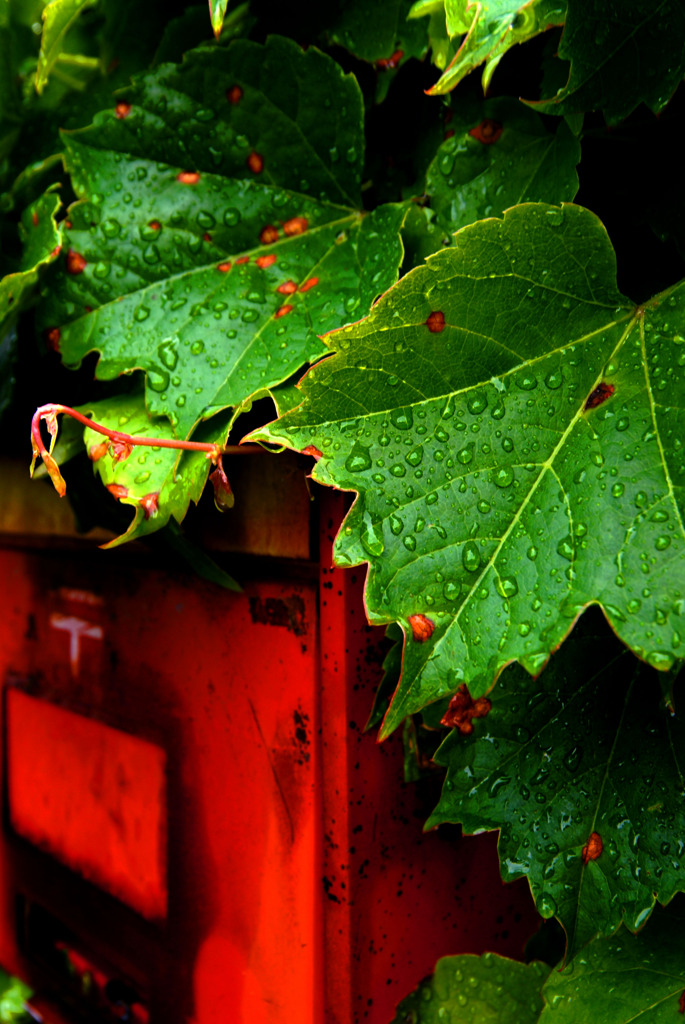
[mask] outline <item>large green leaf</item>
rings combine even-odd
[[[418,989],[400,1003],[392,1024],[442,1024],[447,1021],[453,1024],[537,1024],[543,1006],[541,988],[550,968],[537,961],[527,965],[491,953],[485,953],[480,957],[468,954],[444,957],[437,962],[434,975],[422,982]]]
[[[487,89],[495,69],[502,57],[512,46],[526,41],[552,26],[563,24],[566,13],[566,0],[446,0],[447,30],[453,36],[467,32],[455,56],[431,90],[431,94],[443,94],[453,89],[469,72],[484,63],[483,88]],[[424,13],[415,7],[414,16]]]
[[[453,232],[484,217],[502,214],[508,207],[524,202],[537,201],[556,203],[573,200],[578,189],[576,166],[580,159],[580,144],[564,121],[560,122],[555,132],[548,131],[540,118],[530,115],[531,111],[519,102],[508,97],[483,102],[477,116],[454,126],[454,135],[442,143],[427,172],[426,189],[437,222],[444,231]]]
[[[637,309],[615,290],[615,255],[600,221],[582,207],[527,204],[461,230],[453,247],[436,254],[387,293],[364,320],[329,337],[335,355],[312,369],[302,383],[304,403],[256,436],[301,450],[313,445],[322,455],[313,474],[320,482],[360,492],[335,542],[339,565],[371,564],[366,587],[366,610],[372,623],[401,621],[406,634],[402,681],[382,727],[384,736],[407,715],[468,683],[474,698],[486,692],[508,662],[518,660],[537,675],[586,605],[599,602],[617,634],[641,657],[664,670],[682,653],[684,596],[682,368],[685,363],[685,288],[678,286]]]
[[[50,73],[62,50],[65,38],[69,30],[82,11],[96,2],[96,0],[51,0],[46,5],[43,12],[43,30],[41,38],[41,46],[36,74],[35,85],[37,92],[41,93],[47,84]]]
[[[363,149],[361,96],[355,80],[323,54],[277,37],[263,46],[241,41],[224,50],[210,47],[193,51],[181,65],[166,65],[138,80],[125,101],[97,117],[92,127],[65,136],[67,163],[76,193],[87,198],[70,208],[69,254],[40,311],[46,329],[59,329],[62,358],[72,367],[94,348],[101,353],[96,376],[105,379],[138,369],[146,370],[146,406],[152,416],[167,415],[177,435],[188,436],[199,421],[285,379],[324,350],[317,335],[367,311],[375,297],[396,279],[402,252],[399,231],[405,212],[401,206],[384,206],[365,216],[358,208]]]
[[[461,823],[468,834],[498,827],[501,831],[498,847],[502,877],[507,881],[526,875],[542,917],[558,916],[567,934],[569,956],[598,933],[611,934],[623,919],[632,931],[642,926],[657,900],[664,904],[685,887],[685,862],[680,863],[685,845],[685,732],[681,718],[664,709],[657,672],[635,659],[611,634],[601,619],[588,613],[539,679],[534,680],[518,666],[510,666],[499,679],[488,715],[474,721],[470,736],[453,729],[433,759],[449,769],[440,802],[427,824],[428,828],[446,821]]]
[[[526,964],[488,953],[479,958],[471,955],[445,957],[438,961],[435,973],[399,1004],[393,1024],[536,1024],[665,1024],[678,1021],[685,1005],[685,965],[683,936],[684,918],[681,904],[656,913],[645,930],[634,936],[623,931],[593,943],[564,971],[552,970],[538,962]]]
[[[118,500],[133,507],[135,514],[126,533],[105,545],[111,547],[158,530],[172,518],[181,523],[191,501],[197,502],[201,496],[211,466],[204,452],[179,452],[172,449],[135,446],[127,458],[117,461],[107,451],[107,438],[90,428],[85,428],[84,440],[95,470],[105,485]],[[173,439],[174,435],[169,421],[164,416],[153,420],[146,414],[141,395],[133,394],[116,396],[81,407],[79,411],[89,415],[103,426],[132,435]],[[196,439],[212,443],[224,444],[228,426],[224,417],[219,417],[201,426]]]
[[[329,33],[331,41],[343,45],[357,56],[368,61],[392,61],[391,69],[410,56],[422,56],[427,48],[427,38],[423,27],[407,19],[411,6],[411,0],[377,0],[371,5],[365,0],[346,0],[334,17]]]
[[[618,122],[642,102],[657,113],[665,107],[685,72],[685,10],[678,0],[625,0],[619,5],[609,5],[603,0],[568,0],[568,15],[559,51],[560,57],[572,62],[568,83],[556,96],[534,105],[546,113],[568,113],[601,108],[610,124]]]
[[[30,301],[36,292],[40,269],[55,261],[60,251],[62,238],[55,217],[60,205],[60,200],[53,190],[49,190],[25,210],[22,216],[20,230],[24,244],[24,249],[18,270],[0,279],[0,331],[4,332],[20,312]]]
[[[586,1021],[607,1024],[678,1024],[685,1009],[685,918],[682,902],[655,914],[645,930],[636,935],[630,935],[620,930],[616,935],[593,942],[564,972],[552,971],[542,991],[546,1004],[540,1018],[540,1024],[579,1024]]]

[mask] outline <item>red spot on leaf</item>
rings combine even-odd
[[[39,220],[38,213],[34,210],[32,213],[32,223],[34,227],[38,226]]]
[[[59,345],[61,334],[59,328],[55,327],[46,331],[45,337],[48,347],[54,351],[59,351]]]
[[[156,516],[159,510],[158,506],[159,500],[159,492],[152,492],[139,498],[139,503],[143,510],[145,519],[148,519]]]
[[[455,133],[454,129],[448,129],[444,134],[444,140],[447,140],[455,135]]]
[[[265,269],[271,266],[276,262],[277,258],[276,254],[270,254],[256,258],[256,265],[262,269]]]
[[[106,455],[109,447],[107,440],[103,440],[103,441],[92,446],[88,451],[89,458],[93,461],[97,461]]]
[[[310,444],[303,449],[302,453],[306,455],[312,456],[317,459],[321,458],[323,453],[315,446]]]
[[[681,1014],[685,1014],[685,989],[681,994],[679,1001],[679,1011]]]
[[[491,119],[486,119],[467,133],[472,137],[476,139],[484,145],[490,145],[496,143],[502,134],[503,128],[502,124]]]
[[[61,245],[58,245],[51,251],[50,256],[55,257],[61,252]]]
[[[292,311],[294,307],[286,304],[280,307],[275,313],[273,318],[279,318],[288,314]]]
[[[600,835],[596,832],[592,832],[586,844],[582,850],[582,863],[586,865],[589,861],[598,859],[602,853],[603,847],[603,843]]]
[[[198,183],[201,177],[198,172],[184,171],[177,174],[177,181],[182,184],[189,185],[194,185]]]
[[[404,55],[404,50],[398,49],[388,58],[380,59],[375,62],[378,69],[383,70],[392,69],[396,68]]]
[[[258,174],[262,172],[264,165],[263,157],[255,151],[252,151],[248,157],[246,162],[249,170],[256,174]]]
[[[250,257],[249,256],[246,256],[236,259],[236,265],[240,265],[249,263],[250,259]]]
[[[132,109],[131,104],[123,101],[116,102],[115,110],[115,114],[116,118],[121,119],[128,117]]]
[[[67,219],[65,219],[64,224],[67,229],[71,229],[73,225],[71,221]]]
[[[124,461],[130,456],[133,447],[132,444],[124,441],[111,440],[109,443],[109,451],[113,461],[118,462]]]
[[[220,272],[225,273],[229,272],[232,266],[231,262],[224,262],[219,264],[217,268]]]
[[[243,94],[242,87],[235,85],[226,91],[226,98],[228,102],[234,105],[238,104],[242,98]]]
[[[312,277],[300,286],[299,291],[302,292],[306,292],[317,285],[320,280],[316,277]]]
[[[297,291],[297,286],[295,282],[290,279],[282,284],[277,288],[277,292],[284,295],[292,294]]]
[[[615,386],[602,381],[590,394],[584,406],[584,411],[590,410],[595,408],[602,404],[612,396],[615,392]]]
[[[211,242],[211,235],[208,233],[204,233],[203,236],[203,240],[206,242]]]
[[[115,484],[106,485],[106,489],[118,500],[128,497],[128,489],[126,486]]]
[[[432,311],[429,315],[425,323],[431,333],[439,333],[443,331],[445,326],[445,319],[443,311]]]
[[[152,220],[148,223],[148,227],[155,231],[160,231],[162,227],[162,223],[157,220]]]
[[[299,235],[307,231],[308,227],[308,220],[303,217],[294,217],[283,223],[283,227],[284,233],[288,236],[294,236]]]
[[[74,250],[69,250],[66,259],[67,270],[69,274],[76,275],[82,273],[87,265],[87,262],[85,258]]]
[[[441,720],[441,724],[458,729],[462,734],[466,735],[473,732],[472,719],[486,716],[491,709],[491,701],[485,697],[481,697],[474,701],[469,692],[467,687],[464,683],[452,697],[447,711]]]
[[[435,628],[434,622],[423,614],[417,614],[409,616],[408,620],[412,630],[412,637],[415,642],[424,643],[430,638]]]
[[[277,241],[279,237],[278,229],[274,226],[268,223],[261,231],[259,236],[260,242],[264,245],[268,245]]]

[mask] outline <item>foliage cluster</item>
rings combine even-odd
[[[545,926],[531,944],[528,966],[492,956],[448,958],[398,1009],[397,1022],[672,1021],[685,1010],[685,964],[679,896],[685,888],[684,742],[677,674],[685,649],[684,447],[685,207],[674,154],[682,131],[685,16],[677,0],[342,0],[326,6],[212,2],[186,7],[119,0],[0,0],[0,368],[5,441],[40,402],[69,401],[111,431],[172,442],[200,441],[208,451],[108,443],[90,426],[65,430],[52,454],[93,505],[99,500],[82,467],[88,461],[109,492],[98,513],[116,522],[116,501],[134,508],[113,544],[159,531],[180,543],[180,523],[205,486],[213,454],[242,438],[313,456],[315,481],[357,494],[334,548],[338,565],[368,564],[366,611],[394,640],[371,719],[383,736],[402,725],[410,779],[429,762],[446,770],[443,794],[427,826],[458,821],[466,834],[498,828],[502,878],[527,877]]]

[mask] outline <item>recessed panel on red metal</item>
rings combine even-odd
[[[166,756],[164,750],[150,742],[9,687],[6,693],[7,788],[10,823],[17,833],[151,920],[164,918],[167,906],[166,855]]]

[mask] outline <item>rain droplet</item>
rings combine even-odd
[[[481,564],[481,557],[479,548],[473,541],[469,541],[464,546],[462,550],[462,563],[465,569],[469,572],[476,572]]]

